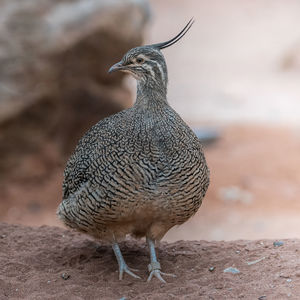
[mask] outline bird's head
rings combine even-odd
[[[144,82],[156,82],[165,86],[167,85],[168,78],[167,75],[167,68],[165,60],[161,50],[170,46],[174,44],[182,38],[190,28],[194,22],[192,18],[181,32],[171,39],[165,42],[137,47],[130,50],[124,55],[121,61],[115,64],[109,69],[109,73],[116,71],[121,71],[129,73],[135,78],[139,81]]]

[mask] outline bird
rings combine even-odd
[[[65,166],[63,185],[63,198],[57,210],[58,216],[66,226],[89,235],[100,241],[111,243],[119,268],[119,277],[121,281],[125,273],[135,278],[141,278],[127,266],[118,243],[128,236],[139,238],[145,238],[149,248],[150,257],[148,282],[155,277],[162,282],[166,282],[163,277],[176,275],[162,272],[156,253],[155,246],[172,227],[183,224],[198,211],[209,185],[209,170],[200,141],[187,124],[169,104],[167,97],[168,74],[166,62],[161,50],[171,46],[179,41],[191,27],[194,21],[192,18],[183,29],[174,37],[166,42],[136,47],[128,51],[121,60],[109,69],[109,73],[120,71],[131,74],[137,81],[136,101],[131,107],[101,120],[89,130],[80,140]]]

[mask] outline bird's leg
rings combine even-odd
[[[130,275],[135,278],[139,278],[140,280],[140,277],[132,272],[127,265],[122,255],[121,251],[117,242],[113,242],[112,247],[119,265],[119,280],[122,280],[124,272]]]
[[[174,274],[165,273],[160,271],[161,269],[160,264],[157,259],[155,250],[155,246],[154,241],[150,238],[148,237],[146,238],[150,253],[150,263],[148,266],[148,270],[150,273],[150,274],[147,280],[149,282],[152,278],[154,276],[158,278],[161,282],[166,283],[166,282],[162,277],[161,275],[176,277]]]

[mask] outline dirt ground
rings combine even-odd
[[[110,246],[101,245],[83,235],[64,230],[60,228],[44,226],[37,228],[5,224],[1,223],[0,228],[0,299],[20,299],[69,299],[184,299],[299,299],[300,289],[300,265],[299,256],[300,240],[283,240],[283,245],[275,247],[272,240],[221,242],[193,241],[186,242],[180,241],[173,243],[161,243],[158,247],[158,255],[164,272],[175,273],[176,278],[167,277],[167,284],[163,284],[155,278],[149,283],[146,282],[147,275],[148,251],[144,242],[129,240],[120,245],[128,265],[138,269],[142,280],[134,279],[126,275],[122,282],[118,280],[117,265],[113,252]],[[230,267],[237,269],[240,273],[236,274],[223,272]]]

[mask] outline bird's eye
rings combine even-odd
[[[145,61],[141,58],[137,58],[136,61],[139,65],[140,64],[144,62]]]

